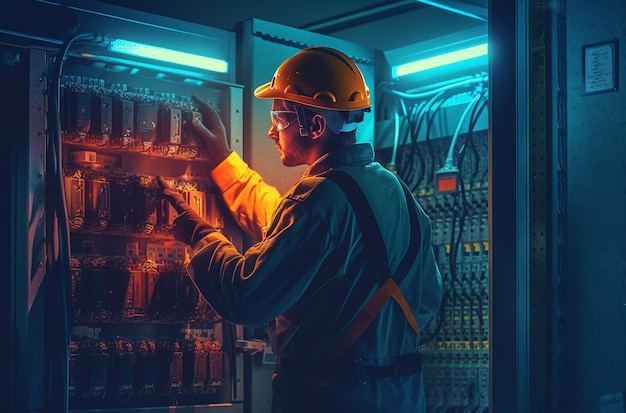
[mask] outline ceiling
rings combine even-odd
[[[176,1],[166,0],[104,0],[103,2],[222,29],[233,29],[237,23],[251,18],[255,18],[297,28],[328,35],[375,48],[384,52],[484,25],[487,18],[487,0],[442,0],[432,1],[410,0],[320,0],[301,2],[290,0],[226,0],[218,1],[180,0]]]

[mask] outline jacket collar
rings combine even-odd
[[[318,175],[323,173],[331,169],[352,164],[361,164],[366,165],[372,162],[374,158],[374,153],[372,147],[369,143],[361,143],[338,148],[322,156],[309,166],[303,175],[303,177]]]

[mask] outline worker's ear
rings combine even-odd
[[[325,117],[319,114],[315,114],[311,119],[309,126],[312,139],[316,139],[323,134],[326,130],[327,126]]]

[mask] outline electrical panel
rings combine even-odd
[[[440,311],[427,327],[422,336],[422,350],[425,356],[423,371],[427,405],[442,408],[466,408],[487,409],[489,402],[488,388],[489,342],[488,328],[489,324],[489,265],[487,162],[487,132],[474,133],[465,143],[468,152],[462,152],[465,156],[459,165],[461,182],[455,191],[437,192],[436,176],[430,175],[429,183],[418,189],[417,196],[433,223],[433,243],[444,284],[444,295]],[[443,137],[430,145],[436,159],[441,159],[451,140]],[[421,147],[425,154],[429,151],[427,143]]]
[[[222,207],[214,188],[201,167],[207,153],[190,130],[190,119],[202,116],[191,98],[191,93],[208,101],[220,112],[238,90],[159,83],[135,76],[109,78],[106,74],[92,74],[78,63],[69,61],[60,82],[60,121],[63,147],[63,179],[70,227],[72,287],[72,328],[69,399],[71,409],[219,404],[232,402],[235,343],[236,334],[231,325],[223,320],[200,295],[185,271],[184,265],[190,251],[172,237],[169,230],[178,213],[158,194],[156,176],[163,176],[176,188],[198,214],[232,237],[238,232]]]
[[[244,329],[223,319],[200,294],[186,273],[185,265],[190,253],[187,246],[175,240],[170,231],[177,213],[158,192],[156,176],[163,177],[178,190],[196,212],[225,234],[237,248],[242,248],[243,233],[232,220],[203,165],[209,154],[190,128],[192,120],[203,116],[191,97],[196,96],[215,108],[224,122],[233,149],[241,152],[243,87],[235,83],[235,33],[86,1],[67,1],[24,4],[34,21],[51,13],[79,23],[69,28],[34,25],[25,32],[0,27],[0,48],[6,54],[28,63],[34,83],[23,86],[30,91],[32,129],[39,128],[46,133],[31,134],[31,161],[44,165],[40,175],[45,182],[45,193],[31,199],[30,210],[41,211],[41,223],[55,223],[30,236],[44,239],[47,255],[59,254],[61,264],[39,278],[31,276],[30,342],[42,342],[41,347],[31,346],[26,410],[85,412],[102,411],[158,411],[184,406],[243,411],[243,355],[235,349]],[[59,368],[36,368],[39,359]],[[68,334],[68,355],[60,340]],[[48,391],[65,386],[66,394]],[[69,274],[59,278],[66,263]],[[37,314],[42,314],[42,322],[34,323]],[[67,362],[67,385],[63,377]]]

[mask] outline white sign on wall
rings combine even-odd
[[[617,90],[618,72],[617,58],[618,40],[588,45],[583,47],[583,64],[584,94],[591,94]]]

